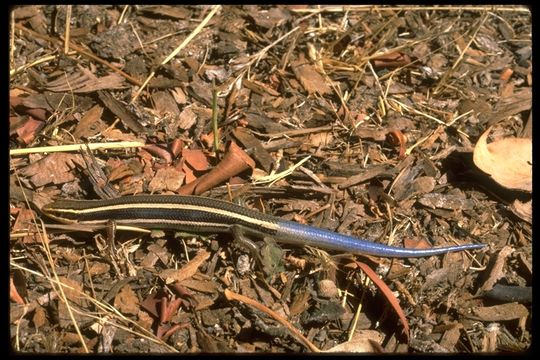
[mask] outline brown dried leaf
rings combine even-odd
[[[141,125],[138,118],[130,109],[127,105],[122,102],[118,100],[108,91],[100,90],[98,93],[98,97],[109,110],[120,119],[125,126],[132,131],[137,134],[142,133],[147,133],[148,131],[145,127]]]
[[[197,272],[199,267],[210,257],[210,253],[205,250],[200,250],[195,257],[180,269],[177,270],[173,269],[167,269],[163,271],[158,275],[165,280],[167,284],[175,282],[179,282],[190,278]]]
[[[153,107],[156,111],[161,117],[169,116],[173,115],[175,117],[179,116],[179,112],[178,106],[173,96],[167,91],[158,91],[152,95],[151,99],[152,101]]]
[[[103,107],[96,105],[87,111],[79,121],[72,135],[77,139],[86,138],[93,136],[107,128],[107,124],[101,120],[101,116],[103,112]]]
[[[530,87],[526,87],[513,92],[512,96],[501,98],[499,102],[495,105],[492,114],[489,115],[488,119],[488,124],[492,125],[513,115],[526,111],[530,109],[532,105],[532,90]]]
[[[444,333],[441,340],[440,345],[447,349],[454,349],[460,338],[462,333],[463,325],[459,323],[455,323],[453,324],[449,324],[449,327]]]
[[[185,176],[184,173],[175,168],[171,166],[170,167],[164,168],[159,169],[148,185],[148,189],[152,192],[172,191],[176,191],[182,185]]]
[[[498,183],[506,188],[522,190],[532,192],[532,140],[527,138],[508,138],[500,140],[487,144],[487,139],[491,126],[480,136],[474,150],[473,157],[474,162],[477,167],[491,176]]]
[[[171,256],[171,253],[164,247],[160,244],[155,243],[148,246],[147,250],[148,249],[149,253],[151,253],[155,255],[160,259],[163,264],[167,265]]]
[[[177,104],[184,105],[187,103],[187,99],[186,95],[182,89],[183,88],[178,87],[174,87],[176,88],[171,89],[171,93]]]
[[[522,202],[516,199],[509,207],[512,212],[519,217],[524,220],[531,224],[532,224],[532,200],[530,200],[526,202]]]
[[[83,166],[84,162],[81,156],[77,154],[59,153],[53,153],[35,163],[29,165],[21,171],[24,176],[30,177],[30,180],[35,187],[43,186],[51,183],[56,184],[60,184],[72,181],[76,179],[75,175],[71,170],[78,166]]]
[[[102,262],[93,262],[89,270],[89,274],[93,276],[97,275],[101,275],[106,273],[110,271],[110,265],[106,263]]]
[[[46,314],[44,310],[41,306],[37,306],[35,310],[34,314],[32,318],[32,321],[36,329],[38,329],[45,325],[47,323],[47,319]]]
[[[197,178],[194,173],[193,169],[190,167],[184,162],[183,166],[182,164],[182,169],[185,175],[185,179],[186,179],[185,183],[188,184],[189,184],[197,180]]]
[[[163,295],[160,291],[149,294],[141,303],[141,308],[151,315],[156,318],[159,318],[159,314],[160,310],[159,306],[161,302]]]
[[[290,306],[289,309],[291,316],[292,317],[300,314],[306,310],[310,305],[309,301],[311,298],[311,294],[308,290],[303,290],[296,293]]]
[[[151,252],[150,252],[145,255],[145,257],[141,260],[140,265],[142,267],[148,269],[152,269],[154,268],[156,263],[159,259],[159,258],[155,253]]]
[[[240,127],[238,127],[233,130],[233,136],[242,144],[245,149],[250,149],[252,152],[252,156],[267,173],[270,173],[274,165],[274,160],[270,153],[264,148],[259,139],[252,134],[250,130]]]
[[[385,54],[373,59],[373,65],[375,69],[386,68],[392,69],[395,68],[407,65],[411,62],[410,58],[407,54],[398,51],[386,54]]]
[[[134,292],[129,284],[126,284],[120,291],[116,296],[114,300],[114,304],[115,308],[119,309],[123,314],[131,314],[136,315],[139,310],[139,300],[135,292]]]
[[[356,135],[362,139],[372,139],[376,141],[384,141],[388,132],[388,129],[380,129],[361,126],[363,127],[358,127],[354,130]]]
[[[65,295],[67,299],[79,305],[82,305],[84,298],[82,294],[82,283],[79,281],[71,278],[59,277],[60,282],[68,286],[64,286],[63,289]]]

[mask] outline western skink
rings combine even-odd
[[[480,249],[486,245],[480,244],[472,244],[424,249],[409,249],[390,246],[341,234],[335,232],[284,220],[227,202],[198,196],[160,195],[134,195],[105,200],[60,200],[46,205],[41,209],[46,215],[63,223],[74,223],[100,225],[112,220],[117,224],[137,226],[147,229],[173,229],[192,232],[223,232],[234,233],[236,229],[241,229],[244,234],[256,237],[271,236],[277,241],[298,246],[306,245],[323,249],[385,257],[424,257],[458,251]]]

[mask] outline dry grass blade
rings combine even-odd
[[[37,147],[33,148],[13,149],[10,150],[10,156],[19,156],[34,153],[50,153],[57,152],[80,151],[84,150],[84,146],[87,145],[90,150],[107,149],[117,149],[137,147],[143,147],[145,146],[144,142],[140,141],[125,141],[121,142],[99,143],[81,144],[65,145],[57,146]]]

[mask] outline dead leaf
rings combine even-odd
[[[95,135],[100,132],[104,130],[108,127],[106,123],[101,120],[101,116],[103,112],[103,107],[96,105],[86,112],[79,121],[73,133],[73,135],[77,140],[83,137],[88,138]]]
[[[363,127],[358,127],[354,130],[356,135],[362,139],[372,139],[376,141],[384,141],[388,132],[388,129],[380,129],[362,126]]]
[[[171,166],[166,168],[159,169],[148,185],[148,189],[152,192],[160,192],[165,190],[170,191],[176,191],[182,184],[184,179],[184,175],[182,172]]]
[[[245,149],[250,149],[252,152],[252,156],[267,173],[270,173],[274,165],[274,160],[270,153],[265,149],[260,140],[251,133],[247,128],[238,127],[233,130],[233,136],[242,144]]]
[[[509,207],[512,212],[519,217],[524,220],[531,224],[532,224],[532,200],[530,200],[526,202],[522,202],[516,199]]]
[[[532,192],[532,140],[527,138],[508,138],[500,140],[487,144],[487,138],[491,128],[490,126],[480,137],[474,149],[473,160],[476,166],[487,174],[491,175],[494,180],[501,185],[507,188]]]
[[[133,176],[135,173],[134,169],[130,165],[125,163],[120,160],[116,159],[109,159],[107,162],[107,166],[111,169],[108,177],[108,181],[112,182],[128,177]]]
[[[178,106],[173,96],[167,91],[156,91],[151,97],[153,107],[160,116],[161,117],[170,116],[172,115],[175,119],[179,115],[179,111]]]
[[[167,269],[163,271],[158,275],[165,280],[167,284],[175,282],[179,282],[190,278],[197,272],[199,267],[210,257],[210,253],[205,250],[200,250],[195,257],[180,269]]]
[[[162,245],[161,240],[157,242],[159,243],[155,243],[148,246],[147,250],[151,253],[155,255],[161,260],[164,265],[168,264],[171,256],[171,253]]]
[[[38,187],[50,184],[62,184],[67,182],[74,181],[77,177],[72,170],[77,166],[83,166],[84,162],[81,156],[77,154],[59,153],[52,153],[46,157],[22,169],[22,175],[30,177],[30,180],[35,187]]]
[[[82,282],[71,278],[59,277],[60,282],[68,286],[64,286],[63,289],[65,295],[67,299],[79,305],[82,305],[84,298],[82,294],[83,290],[82,289]]]
[[[160,6],[155,6],[141,7],[140,11],[144,13],[155,15],[159,17],[163,17],[175,19],[190,19],[192,12],[188,8],[172,6],[168,5],[158,5]]]
[[[121,313],[126,314],[131,314],[136,315],[139,310],[139,301],[137,296],[129,284],[127,284],[122,288],[116,296],[114,300],[114,306],[119,309]]]
[[[102,262],[93,262],[89,270],[89,274],[93,276],[97,275],[101,275],[106,273],[110,271],[110,265],[106,263]]]
[[[36,329],[38,329],[45,325],[47,322],[46,314],[44,310],[41,306],[37,306],[35,310],[34,314],[32,318],[32,321]]]

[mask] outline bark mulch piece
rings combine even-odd
[[[531,348],[532,272],[532,27],[530,10],[519,6],[369,6],[249,5],[245,6],[103,5],[31,5],[12,8],[10,20],[10,344],[13,351],[24,353],[255,353],[278,352],[461,353],[525,352]],[[247,248],[227,234],[197,234],[164,230],[127,231],[57,223],[43,215],[39,208],[58,198],[93,199],[136,194],[193,194],[225,200],[282,218],[394,246],[422,249],[468,243],[486,244],[484,249],[423,258],[391,259],[276,243],[273,238],[255,239],[256,247]]]

